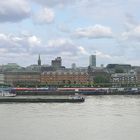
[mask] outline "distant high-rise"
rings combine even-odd
[[[73,68],[71,69],[76,69],[76,64],[74,63],[72,63],[71,67]]]
[[[96,66],[96,55],[91,55],[89,58],[89,66],[97,67]]]
[[[41,66],[41,62],[40,55],[39,53],[38,64],[38,66]]]
[[[52,60],[51,63],[52,67],[56,68],[57,69],[62,67],[62,61],[61,57],[57,57],[57,58],[54,59],[56,60]]]

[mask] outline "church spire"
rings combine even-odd
[[[38,66],[41,66],[41,62],[40,55],[39,53],[38,62]]]

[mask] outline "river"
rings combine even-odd
[[[116,95],[112,96],[87,96],[84,103],[24,103],[0,104],[0,140],[140,140],[140,95],[136,96],[131,96]]]

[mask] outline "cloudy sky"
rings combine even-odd
[[[42,64],[50,64],[51,59],[53,59],[58,56],[61,56],[63,60],[63,65],[70,67],[71,63],[75,62],[79,66],[87,66],[89,63],[89,57],[92,53],[97,55],[97,65],[103,64],[105,65],[109,63],[125,63],[135,65],[140,65],[140,13],[140,0],[4,0],[0,0],[0,64],[13,63],[17,63],[22,66],[25,66],[36,63],[38,58],[38,54],[41,54]]]

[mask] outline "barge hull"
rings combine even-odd
[[[18,98],[12,97],[14,98],[0,98],[0,103],[73,103],[84,102],[84,101],[83,97],[82,99],[50,99],[36,98]]]

